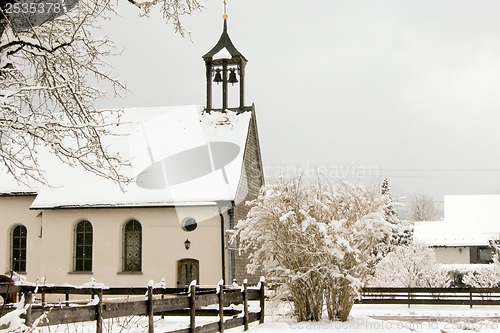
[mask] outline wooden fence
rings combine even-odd
[[[242,326],[247,330],[248,324],[255,321],[264,322],[264,285],[262,281],[259,287],[255,288],[249,287],[244,283],[242,288],[228,288],[221,286],[217,288],[205,288],[193,285],[188,288],[155,288],[151,287],[121,288],[82,288],[59,286],[0,286],[0,293],[15,292],[24,295],[25,305],[30,304],[25,314],[25,324],[30,326],[34,320],[45,314],[46,318],[40,325],[48,324],[52,325],[91,321],[96,321],[96,333],[101,333],[103,329],[103,319],[115,318],[129,316],[147,316],[149,320],[148,325],[148,333],[154,333],[154,327],[153,316],[158,315],[164,315],[184,313],[190,317],[189,327],[171,332],[179,333],[210,332],[222,332],[226,329]],[[203,326],[196,326],[196,316],[204,313],[206,306],[218,304],[217,321]],[[242,315],[225,320],[224,312],[230,304],[243,304],[243,311]],[[50,294],[60,294],[65,295],[65,301],[57,304],[48,304],[45,297]],[[70,300],[71,295],[90,295],[94,301],[84,304]],[[248,301],[259,301],[260,308],[258,312],[249,312]],[[124,298],[105,299],[105,296],[118,296],[128,296]],[[2,309],[3,314],[13,310],[10,306]],[[129,300],[130,296],[138,296],[139,300]]]
[[[500,305],[500,288],[383,288],[362,288],[361,297],[357,301],[358,304],[408,304],[409,306],[413,304],[419,304],[468,305],[472,308],[475,305]]]

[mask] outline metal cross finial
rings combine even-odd
[[[228,17],[227,12],[227,4],[226,0],[223,0],[224,11],[223,18],[225,20],[227,20]]]

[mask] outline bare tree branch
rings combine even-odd
[[[96,38],[93,34],[100,20],[112,17],[116,3],[109,0],[81,0],[72,11],[42,24],[24,29],[14,29],[5,12],[4,1],[0,7],[0,166],[16,179],[27,184],[33,181],[46,183],[37,152],[38,147],[45,147],[63,162],[72,165],[78,165],[100,176],[109,178],[123,185],[131,180],[121,171],[130,164],[103,144],[103,138],[114,134],[110,129],[119,122],[121,111],[100,110],[95,107],[96,100],[118,96],[126,91],[126,87],[109,70],[106,58],[114,53],[114,43],[106,37]],[[167,21],[172,21],[175,31],[184,36],[186,32],[180,18],[202,8],[198,0],[163,0],[139,3],[129,0],[134,5],[141,9],[141,15],[146,15],[157,5]]]
[[[431,221],[439,219],[439,213],[438,209],[431,198],[425,194],[419,194],[414,196],[415,197],[411,205],[410,218],[413,221]]]

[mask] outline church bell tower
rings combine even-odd
[[[228,16],[225,12],[223,16],[224,22],[222,35],[216,45],[207,53],[203,57],[206,67],[206,96],[207,94],[206,109],[207,112],[216,111],[226,112],[228,110],[236,111],[240,113],[251,109],[251,107],[245,107],[244,95],[245,83],[245,67],[247,63],[246,59],[234,46],[228,34],[227,23]],[[239,84],[239,106],[230,107],[228,104],[229,89],[234,88],[234,84]],[[222,93],[222,109],[213,109],[213,88],[217,89],[221,85]]]

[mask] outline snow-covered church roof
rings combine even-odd
[[[220,112],[205,113],[199,105],[178,107],[132,108],[124,110],[119,131],[121,135],[111,137],[112,147],[120,152],[121,156],[131,160],[131,167],[125,171],[135,179],[122,190],[116,183],[80,169],[60,164],[54,165],[45,172],[51,186],[36,189],[37,195],[32,205],[34,209],[85,207],[110,207],[204,205],[227,200],[234,200],[242,174],[244,154],[252,113]],[[0,193],[29,192],[34,190],[13,189],[12,182],[1,182]]]
[[[414,239],[425,243],[431,246],[484,246],[488,245],[490,240],[498,239],[500,236],[500,195],[454,195],[452,196],[445,196],[444,208],[445,212],[444,221],[433,221],[415,222],[414,235]]]

